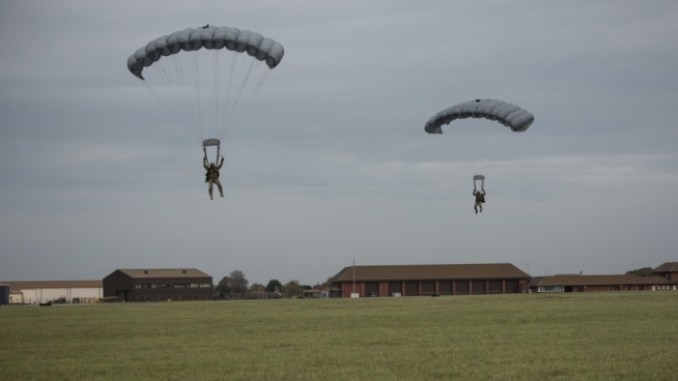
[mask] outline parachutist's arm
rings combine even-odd
[[[217,168],[217,169],[221,169],[221,168],[223,165],[224,161],[224,157],[222,156],[221,155],[221,159],[219,164]]]

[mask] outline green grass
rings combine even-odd
[[[11,380],[116,380],[453,380],[676,380],[678,374],[678,292],[620,292],[575,294],[417,297],[317,300],[138,303],[53,307],[3,306],[0,310],[0,381]]]

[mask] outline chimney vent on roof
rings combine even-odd
[[[148,274],[148,270],[144,270],[144,274]]]
[[[188,272],[184,269],[183,268],[182,273],[186,274]]]

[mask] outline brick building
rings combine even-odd
[[[161,301],[174,300],[178,301],[195,300],[213,300],[212,281],[211,276],[195,268],[188,269],[118,269],[104,278],[103,282],[104,298],[116,298],[122,301]]]
[[[512,293],[519,293],[527,290],[530,276],[510,263],[496,263],[494,264],[452,264],[430,265],[387,265],[365,266],[350,266],[343,269],[330,279],[333,285],[339,289],[341,297],[349,297],[353,294],[363,297],[368,296],[402,296],[487,294]]]
[[[631,274],[619,275],[591,275],[566,274],[560,275],[533,277],[530,281],[529,287],[532,292],[584,292],[607,291],[632,291],[655,290],[663,290],[676,289],[675,283],[663,277],[658,276],[646,277]]]

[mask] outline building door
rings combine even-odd
[[[380,296],[379,293],[379,283],[377,282],[366,282],[365,285],[365,292],[367,297],[373,297]]]
[[[400,282],[389,282],[389,295],[392,296],[402,295],[402,283]]]

